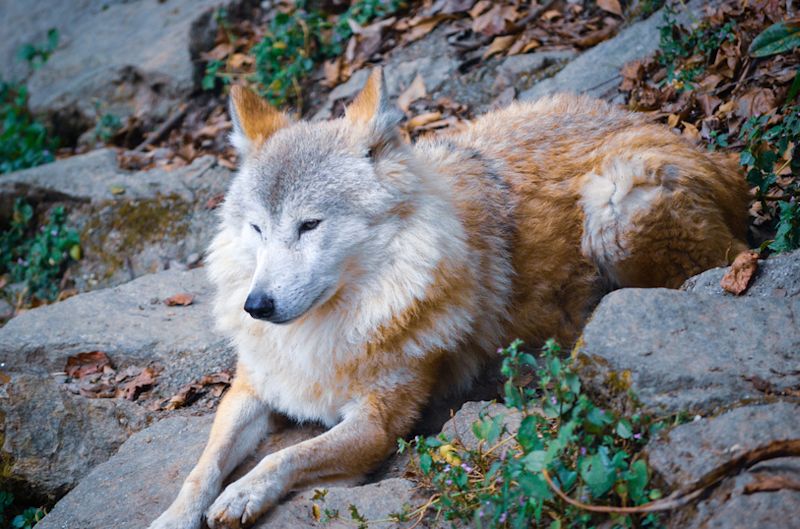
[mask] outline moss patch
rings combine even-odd
[[[125,264],[125,259],[143,250],[146,245],[167,240],[177,240],[187,235],[190,221],[191,205],[176,193],[164,196],[160,195],[150,199],[117,201],[109,201],[102,204],[98,212],[86,224],[81,235],[86,258],[98,261],[104,265],[104,278],[109,278]]]

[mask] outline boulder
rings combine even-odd
[[[43,529],[78,527],[85,529],[104,529],[111,526],[120,529],[144,529],[173,501],[183,481],[199,457],[208,435],[211,419],[207,417],[176,417],[165,419],[130,437],[112,458],[95,469],[73,490],[62,499],[37,527]],[[414,484],[402,478],[391,478],[380,482],[352,487],[340,486],[316,487],[325,493],[317,495],[313,489],[292,495],[255,524],[257,529],[269,529],[327,527],[351,527],[350,506],[354,505],[365,518],[373,520],[386,518],[389,514],[401,512],[422,503],[423,499],[416,494]],[[267,454],[321,433],[321,428],[312,426],[293,426],[270,436],[259,448],[256,455],[247,460],[233,475],[239,476],[254,466],[259,459]],[[314,518],[312,504],[318,504],[321,513],[338,511],[340,517],[326,523]],[[381,524],[381,527],[402,527],[394,524]]]
[[[74,8],[77,12],[61,19],[47,15],[48,24],[58,29],[61,37],[58,48],[44,65],[33,72],[28,81],[31,109],[34,113],[48,115],[62,137],[73,138],[93,125],[104,114],[109,113],[121,118],[135,116],[146,123],[165,119],[185,97],[198,88],[201,75],[200,53],[212,47],[216,30],[213,9],[231,4],[231,8],[246,1],[228,2],[221,0],[170,0],[165,2],[137,1],[83,2]],[[17,19],[32,16],[26,9],[12,10]],[[53,14],[65,10],[59,6]]]
[[[539,82],[519,94],[519,100],[532,100],[548,95],[561,92],[585,93],[597,97],[610,98],[617,94],[617,87],[621,79],[619,71],[628,62],[648,56],[657,50],[659,45],[658,33],[663,21],[663,9],[644,20],[635,23],[625,28],[613,38],[592,47],[570,62],[554,75]],[[697,17],[707,2],[692,0],[686,4],[686,8],[681,11],[676,18],[680,22],[685,24]]]
[[[71,267],[68,274],[73,280],[78,291],[116,285],[142,275],[176,267],[196,265],[213,237],[217,222],[213,202],[222,196],[232,176],[231,171],[216,164],[215,158],[208,156],[197,159],[191,165],[169,171],[161,169],[133,172],[119,169],[113,149],[102,149],[41,166],[4,175],[0,180],[0,224],[8,220],[14,200],[20,196],[43,209],[53,204],[63,204],[68,212],[67,224],[80,232],[83,258]]]
[[[775,441],[800,440],[800,404],[787,402],[776,402],[764,405],[751,405],[733,409],[718,416],[681,425],[649,443],[646,450],[651,467],[672,489],[693,483],[722,464],[746,451],[766,446]],[[748,493],[744,489],[761,480],[782,477],[796,481],[800,471],[800,457],[767,460],[726,478],[697,504],[675,512],[670,519],[669,528],[724,528],[728,529],[762,527],[800,527],[796,514],[800,509],[800,491],[784,488]]]
[[[641,404],[648,410],[669,413],[681,412],[708,413],[721,406],[729,406],[747,399],[760,399],[770,394],[779,394],[800,386],[800,373],[796,370],[800,357],[800,328],[796,323],[800,315],[800,298],[762,298],[754,297],[739,299],[661,289],[624,289],[606,295],[587,324],[576,348],[580,360],[579,371],[589,389],[612,401],[632,390]]]
[[[791,253],[779,254],[760,261],[758,270],[749,287],[742,295],[746,297],[793,297],[800,296],[800,250]],[[687,280],[681,288],[688,292],[720,295],[733,297],[733,295],[723,290],[719,283],[729,268],[721,267],[712,269]]]
[[[212,290],[202,269],[187,271],[171,271],[145,276],[119,287],[81,294],[58,303],[28,311],[9,321],[0,331],[0,417],[4,434],[2,458],[8,462],[3,480],[24,484],[36,495],[55,499],[75,485],[93,466],[106,460],[132,432],[141,429],[154,414],[138,402],[130,402],[122,398],[89,398],[68,393],[63,371],[69,357],[83,352],[100,351],[107,353],[118,372],[130,367],[152,367],[159,370],[155,386],[147,395],[149,402],[171,396],[182,386],[204,375],[234,368],[234,354],[224,339],[213,332],[213,319],[210,312]],[[194,294],[194,302],[188,306],[167,307],[164,298],[183,292]]]
[[[9,380],[0,386],[0,415],[3,419],[3,456],[7,463],[1,481],[3,490],[14,490],[16,495],[31,497],[44,502],[52,502],[72,488],[97,464],[108,459],[131,433],[146,426],[150,413],[137,404],[120,399],[88,399],[67,392],[59,382],[50,376],[21,373],[6,375]]]
[[[63,370],[68,357],[82,352],[104,351],[118,367],[156,362],[168,368],[169,374],[161,379],[159,386],[168,392],[202,374],[231,366],[233,353],[224,338],[215,333],[211,308],[212,289],[202,268],[188,271],[170,271],[147,275],[120,286],[78,295],[58,303],[30,310],[10,320],[0,331],[0,361],[6,371],[50,373]],[[192,305],[171,307],[164,304],[165,299],[177,293],[191,293],[194,297]]]

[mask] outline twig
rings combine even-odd
[[[677,490],[668,497],[641,505],[633,507],[620,507],[593,505],[583,503],[570,497],[555,485],[546,469],[542,469],[542,474],[551,489],[564,501],[578,508],[591,512],[622,514],[633,514],[655,512],[675,509],[689,503],[711,487],[726,477],[763,461],[776,458],[800,456],[800,439],[795,440],[775,441],[768,444],[748,451],[722,464],[704,475],[694,483]]]
[[[189,107],[187,104],[183,104],[180,108],[155,131],[148,136],[146,140],[145,140],[132,150],[135,152],[142,152],[144,149],[160,140],[175,127],[177,126],[187,113]]]

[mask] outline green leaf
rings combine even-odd
[[[420,456],[420,468],[426,475],[430,473],[432,465],[432,458],[429,453],[425,453]]]
[[[757,58],[788,52],[799,46],[800,46],[800,19],[794,19],[774,24],[766,29],[753,40],[749,49],[750,56]]]
[[[542,450],[538,450],[528,453],[522,460],[522,462],[525,466],[526,470],[533,473],[539,473],[547,466],[548,460],[548,455],[546,451]]]
[[[537,428],[538,421],[537,417],[531,415],[524,418],[517,433],[517,439],[524,451],[529,452],[542,446],[542,442],[539,438]]]
[[[631,497],[636,503],[640,503],[646,500],[645,495],[645,488],[648,482],[648,471],[646,463],[642,460],[636,460],[631,465],[627,477],[628,490]]]
[[[625,419],[621,419],[618,423],[616,428],[616,432],[621,438],[626,439],[630,439],[633,434],[632,427],[629,421]]]
[[[600,498],[608,492],[613,487],[616,480],[616,472],[604,459],[600,454],[594,454],[583,459],[580,464],[580,473],[581,477],[588,487],[591,493],[594,498]]]

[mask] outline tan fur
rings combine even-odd
[[[236,115],[240,121],[241,127],[246,137],[256,146],[260,145],[279,129],[289,125],[290,121],[286,115],[273,107],[246,87],[236,85],[231,88],[230,96]]]
[[[561,95],[530,103],[518,103],[479,118],[462,132],[424,140],[410,148],[383,134],[384,151],[375,161],[375,172],[402,197],[374,224],[399,223],[403,226],[382,257],[383,268],[347,260],[342,280],[332,295],[291,324],[279,327],[252,319],[240,309],[248,292],[252,270],[242,266],[234,228],[223,228],[212,246],[208,271],[220,290],[215,309],[221,329],[234,339],[241,355],[235,384],[220,406],[208,446],[174,504],[151,528],[195,528],[198,514],[205,510],[210,527],[235,527],[252,522],[291,489],[317,480],[362,475],[393,450],[397,437],[407,435],[432,393],[466,387],[499,346],[518,336],[534,347],[552,335],[567,346],[575,340],[589,312],[604,291],[627,286],[677,286],[693,273],[728,263],[743,246],[747,195],[743,178],[728,160],[700,151],[663,127],[591,98]],[[267,429],[271,409],[305,420],[319,420],[333,427],[325,434],[267,456],[255,469],[220,493],[222,480]],[[360,137],[381,118],[381,75],[377,71],[340,121],[329,123],[337,137]],[[244,128],[263,136],[280,121],[240,92],[234,99]]]

